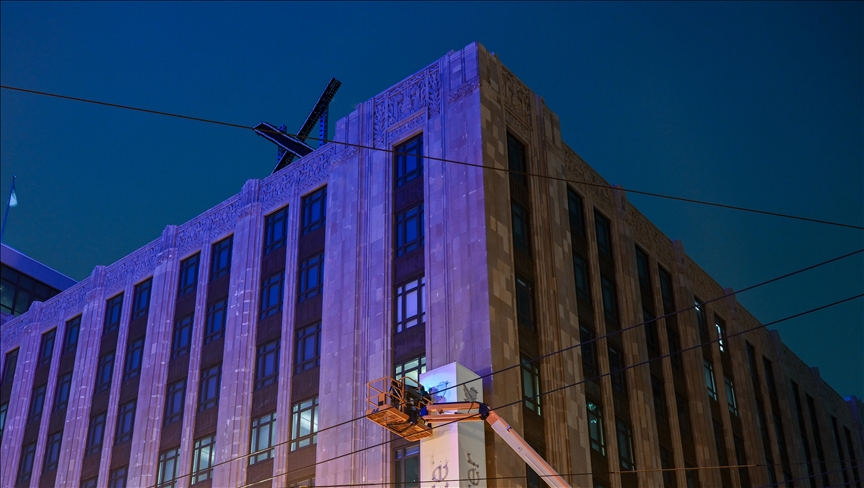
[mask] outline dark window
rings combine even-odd
[[[535,330],[534,311],[534,305],[533,288],[530,283],[518,276],[516,278],[516,297],[517,319],[519,325],[524,326],[532,330]]]
[[[119,406],[117,416],[117,424],[115,436],[115,444],[119,444],[133,440],[132,439],[134,427],[134,422],[137,404],[137,400],[133,400]]]
[[[661,446],[660,449],[661,467],[663,470],[663,476],[664,488],[675,488],[677,484],[675,472],[673,455],[671,451]]]
[[[292,405],[292,422],[290,436],[290,450],[293,451],[317,443],[318,419],[318,397],[316,397],[298,402]]]
[[[630,425],[620,419],[616,419],[616,425],[618,445],[619,455],[619,463],[622,471],[630,471],[635,469],[635,461],[633,449],[631,429]]]
[[[27,311],[33,301],[45,302],[60,291],[50,287],[43,283],[4,265],[0,265],[0,312],[15,316],[21,315]]]
[[[528,211],[513,201],[511,208],[514,247],[518,250],[531,255],[531,248]]]
[[[206,344],[222,338],[224,333],[227,315],[227,298],[208,305],[203,342]]]
[[[426,356],[424,355],[403,362],[395,365],[394,372],[394,379],[409,378],[419,385],[419,379],[420,375],[426,372]]]
[[[738,409],[733,380],[726,375],[725,382],[727,402],[730,413],[737,416],[738,414]]]
[[[175,488],[177,479],[180,453],[180,448],[174,448],[160,453],[158,466],[157,483],[157,488]]]
[[[650,311],[643,309],[643,315],[644,329],[649,357],[652,359],[656,358],[660,356],[660,349],[659,336],[657,326],[657,322],[654,316]]]
[[[423,145],[422,134],[394,147],[396,182],[395,186],[399,187],[422,176],[423,170],[422,147]]]
[[[115,356],[114,350],[100,357],[98,361],[95,389],[96,392],[104,391],[110,388],[112,379]]]
[[[744,440],[736,435],[734,435],[733,438],[736,456],[736,461],[739,466],[744,466],[748,463],[744,444]],[[738,470],[742,488],[750,488],[751,484],[748,468],[746,467],[739,467]]]
[[[273,448],[276,442],[276,411],[253,419],[251,427],[251,437],[249,463],[250,465],[273,458],[274,454]]]
[[[397,213],[395,219],[396,255],[401,256],[406,253],[424,246],[424,224],[423,205],[422,203]]]
[[[286,243],[288,206],[276,211],[265,217],[264,254],[268,254],[272,251],[283,247]]]
[[[21,483],[29,481],[32,476],[33,465],[35,460],[36,442],[31,443],[22,447],[17,479],[17,483]]]
[[[98,484],[97,486],[98,477],[95,477],[84,480],[81,481],[80,488],[97,488]]]
[[[585,224],[583,204],[583,199],[575,191],[568,187],[567,191],[568,201],[568,209],[570,228],[571,234],[581,236],[583,239],[585,236]]]
[[[858,468],[858,464],[857,460],[850,430],[846,427],[844,427],[844,435],[846,440],[846,444],[850,457],[850,462],[852,467],[854,480],[856,481],[856,488],[860,486],[860,480],[861,480]],[[2,425],[0,425],[0,431],[2,431]]]
[[[72,372],[69,372],[62,375],[58,378],[55,393],[53,412],[56,412],[67,408],[71,390]]]
[[[321,323],[319,322],[301,328],[296,331],[295,346],[295,374],[319,366],[320,362],[321,328]]]
[[[127,477],[128,471],[128,466],[124,466],[109,472],[108,488],[126,488]]]
[[[613,390],[617,392],[625,395],[627,394],[626,385],[626,381],[625,364],[623,354],[619,349],[610,345],[608,348],[608,352],[610,369],[610,377]]]
[[[642,293],[650,294],[652,290],[650,272],[649,258],[646,252],[637,246],[635,249],[637,263],[637,267],[640,289]]]
[[[210,278],[211,281],[230,273],[233,239],[233,235],[226,238],[212,245],[211,273]]]
[[[509,133],[507,134],[508,156],[508,168],[510,172],[510,178],[522,184],[527,186],[527,164],[524,145]]]
[[[700,339],[702,343],[706,343],[709,341],[707,328],[705,314],[704,305],[699,299],[694,297],[694,309],[696,313],[697,322],[697,326],[700,334]]]
[[[652,375],[651,378],[653,402],[656,417],[659,424],[664,426],[668,425],[668,418],[666,405],[665,390],[663,382],[659,377]]]
[[[78,342],[80,330],[81,317],[80,315],[66,322],[63,349],[62,353],[65,354],[75,352]]]
[[[584,258],[579,255],[574,253],[573,256],[575,281],[577,298],[589,304],[591,303],[591,294],[589,276],[589,268],[588,263]]]
[[[601,276],[601,286],[603,298],[604,311],[604,315],[607,325],[612,327],[617,330],[619,327],[619,318],[617,296],[615,283],[604,276]]]
[[[164,422],[165,426],[182,420],[185,403],[186,378],[170,383],[166,388],[166,396]]]
[[[698,479],[698,474],[696,466],[690,464],[685,461],[685,472],[686,484],[687,488],[698,488],[700,485]],[[775,486],[772,484],[768,486]]]
[[[60,455],[60,451],[62,439],[62,431],[58,431],[48,436],[46,444],[44,459],[43,472],[49,472],[57,469]]]
[[[279,352],[279,341],[278,339],[257,347],[256,364],[255,389],[259,389],[278,382]]]
[[[420,448],[419,443],[414,443],[394,451],[394,459],[395,481],[396,486],[407,488],[420,488]]]
[[[713,422],[713,429],[715,441],[715,445],[718,455],[718,461],[720,466],[728,466],[728,461],[724,433],[722,424],[715,419]]]
[[[54,345],[56,337],[56,328],[43,334],[41,340],[39,353],[37,366],[45,365],[50,363],[52,357]]]
[[[760,384],[757,366],[755,349],[753,345],[747,342],[746,347],[748,358],[748,363],[752,381],[755,388],[758,392],[758,385]]]
[[[172,338],[171,358],[175,358],[183,355],[189,353],[191,345],[193,323],[194,317],[190,314],[176,321],[174,327]]]
[[[197,253],[180,262],[180,272],[178,288],[178,298],[196,290],[198,279],[200,259],[200,253]]]
[[[668,326],[667,327],[667,337],[669,348],[670,360],[674,369],[679,370],[682,368],[682,361],[680,351],[680,346],[678,332],[674,329]]]
[[[674,292],[671,274],[661,267],[658,267],[660,283],[661,296],[664,308],[664,313],[672,313],[675,309],[674,296]]]
[[[425,301],[424,290],[425,278],[421,276],[400,285],[396,287],[396,303],[395,312],[396,332],[398,333],[410,328],[424,323],[425,315]]]
[[[3,373],[3,377],[2,381],[4,385],[12,381],[14,378],[17,362],[19,350],[20,349],[16,348],[6,354],[4,361]]]
[[[324,187],[304,197],[302,201],[302,235],[305,235],[312,231],[316,230],[325,226],[326,216],[326,208],[327,188]]]
[[[88,434],[85,452],[85,455],[89,455],[99,453],[102,448],[105,430],[106,417],[106,413],[102,412],[91,417],[89,423]]]
[[[598,252],[601,256],[611,260],[613,256],[612,251],[611,225],[608,219],[595,210],[595,228],[597,236],[597,242]]]
[[[521,367],[522,373],[522,379],[523,401],[526,408],[541,416],[540,378],[540,373],[538,361],[532,361],[527,357],[523,355]]]
[[[202,482],[212,478],[214,461],[215,461],[215,434],[194,441],[194,446],[191,485]]]
[[[149,307],[152,283],[152,278],[147,280],[136,285],[134,289],[133,298],[132,318],[133,320],[141,317],[147,314]]]
[[[5,428],[5,424],[8,411],[9,402],[5,402],[7,403],[0,404],[0,439],[2,439],[3,432]]]
[[[142,365],[144,346],[145,338],[141,337],[131,342],[127,347],[123,379],[126,380],[137,377],[140,373]]]
[[[323,292],[324,253],[321,252],[302,261],[300,264],[298,284],[298,301],[301,302],[313,297]]]
[[[122,309],[123,293],[107,300],[106,305],[104,324],[103,333],[106,334],[115,331],[119,328]]]
[[[262,280],[261,293],[260,320],[282,311],[283,297],[284,271],[283,270]]]
[[[597,376],[598,370],[596,350],[596,342],[594,342],[595,336],[593,330],[585,326],[580,326],[580,338],[583,368],[583,374],[586,379],[591,379]]]
[[[202,370],[201,374],[198,411],[202,411],[208,409],[217,405],[219,401],[220,388],[221,384],[221,364]]]
[[[589,433],[591,448],[600,454],[606,456],[604,429],[602,411],[601,407],[597,404],[589,400],[588,399],[587,404]]]
[[[725,342],[726,333],[725,330],[725,322],[719,316],[715,315],[715,325],[718,341],[719,349],[721,353],[726,351]]]
[[[714,372],[713,364],[707,360],[704,360],[704,372],[706,384],[709,396],[712,400],[717,400],[717,391],[715,379]]]
[[[40,419],[43,411],[46,393],[47,384],[42,384],[34,388],[31,395],[30,410],[28,419],[28,423]]]

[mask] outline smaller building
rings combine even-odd
[[[24,313],[29,309],[33,301],[39,301],[43,302],[75,284],[76,281],[61,273],[4,244],[0,244],[0,324]]]

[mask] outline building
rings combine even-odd
[[[418,449],[365,419],[367,382],[388,375],[411,375],[457,361],[483,377],[483,398],[575,486],[747,487],[787,481],[787,486],[862,486],[860,403],[847,403],[783,345],[776,333],[761,329],[735,335],[760,323],[688,257],[682,244],[668,239],[561,141],[558,117],[479,43],[448,54],[367,102],[337,122],[335,139],[350,145],[328,144],[263,180],[249,180],[239,193],[181,226],[168,225],[161,236],[113,265],[95,268],[91,276],[0,328],[4,359],[0,397],[5,418],[0,460],[1,486],[217,487],[382,484],[417,481]],[[538,486],[519,456],[486,429],[486,465],[480,468],[488,486]],[[525,171],[589,184],[526,176]],[[574,349],[533,362],[527,360],[570,347]],[[679,309],[687,312],[649,321]]]
[[[0,324],[26,312],[33,301],[45,301],[76,283],[70,278],[4,244],[0,244]]]

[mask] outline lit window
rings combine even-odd
[[[305,235],[313,231],[325,226],[326,214],[326,205],[327,189],[324,187],[304,197],[302,201],[302,229],[301,234]]]
[[[587,405],[589,433],[591,448],[602,455],[606,456],[602,409],[595,403],[588,400]]]
[[[737,416],[738,414],[737,400],[735,395],[734,384],[732,379],[727,376],[725,379],[725,383],[727,402],[730,413]]]
[[[290,450],[293,451],[317,443],[318,419],[318,397],[316,397],[293,404],[292,409],[292,417]]]
[[[531,361],[527,356],[522,356],[522,361],[521,365],[522,375],[523,402],[526,408],[541,416],[540,378],[540,373],[539,366],[536,361]]]
[[[199,403],[198,410],[202,411],[216,406],[219,401],[219,397],[221,381],[221,364],[202,370],[200,382]]]
[[[720,352],[725,352],[725,336],[726,338],[725,329],[725,322],[721,319],[715,315],[715,326],[718,339],[718,343]]]
[[[423,204],[420,204],[395,214],[395,222],[396,256],[401,256],[406,253],[424,246]]]
[[[410,328],[424,323],[425,315],[425,303],[424,290],[425,278],[421,276],[396,287],[396,303],[395,312],[396,332],[398,333]]]
[[[137,400],[133,400],[119,406],[117,416],[117,424],[115,436],[115,444],[119,444],[130,441],[132,440],[134,427],[134,422],[137,404]]]
[[[262,280],[261,294],[260,313],[259,319],[263,319],[282,311],[283,295],[284,271],[267,277]]]
[[[528,211],[521,206],[513,202],[511,206],[512,227],[514,246],[516,249],[530,255],[531,254],[530,231]]]
[[[415,384],[419,384],[419,376],[426,372],[426,356],[424,355],[397,364],[394,369],[394,379],[409,378],[415,382]]]
[[[301,302],[323,293],[324,252],[321,252],[306,259],[301,262],[298,274],[298,301]]]
[[[190,314],[176,321],[174,327],[172,338],[171,358],[179,357],[185,354],[189,353],[191,345],[193,321],[193,315]]]
[[[295,346],[295,374],[319,366],[320,360],[321,323],[318,322],[301,328],[296,331]]]
[[[226,238],[212,245],[211,272],[210,279],[211,281],[223,276],[229,274],[230,270],[233,241],[233,235]]]
[[[255,389],[260,389],[275,383],[278,381],[279,343],[278,339],[257,347],[256,364]]]
[[[196,440],[194,444],[192,472],[192,479],[191,484],[202,482],[212,478],[214,461],[215,461],[215,434],[210,436]]]
[[[713,365],[705,359],[704,364],[704,371],[707,388],[709,396],[714,400],[717,400],[717,393]]]
[[[227,316],[227,298],[208,305],[205,326],[203,343],[207,344],[223,337]]]
[[[160,453],[158,465],[157,484],[157,488],[174,488],[177,484],[178,469],[180,453],[180,448],[174,448]]]
[[[63,349],[63,354],[75,352],[78,342],[80,330],[81,317],[80,315],[66,322]]]
[[[287,228],[286,222],[288,211],[288,206],[276,211],[265,217],[264,254],[267,254],[277,249],[284,247],[286,242]]]
[[[141,370],[145,338],[142,337],[130,342],[127,348],[123,380],[125,381],[138,376]]]
[[[251,441],[249,463],[251,465],[272,458],[274,455],[273,447],[275,443],[276,433],[276,411],[257,418],[252,421],[251,432]]]
[[[707,328],[705,314],[704,305],[699,299],[694,297],[694,307],[696,314],[697,321],[697,325],[700,335],[700,339],[702,343],[706,343],[709,341]]]
[[[151,293],[152,279],[151,278],[135,286],[133,295],[132,320],[142,317],[147,314],[149,307]]]
[[[197,253],[180,262],[180,277],[178,287],[178,298],[196,290],[198,280],[200,257],[200,253]]]
[[[106,301],[106,306],[103,333],[106,334],[118,330],[120,323],[122,308],[123,295],[122,293]]]
[[[422,148],[423,144],[422,135],[419,135],[395,147],[394,152],[396,179],[395,187],[399,187],[422,176],[423,170]]]
[[[164,421],[165,426],[182,420],[185,402],[186,377],[170,384],[166,388],[166,397]]]

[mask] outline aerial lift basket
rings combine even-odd
[[[384,377],[367,383],[367,404],[366,417],[388,430],[410,441],[415,441],[432,436],[431,428],[420,415],[420,409],[424,406],[428,405],[430,401],[422,395],[419,383],[408,377],[397,379]]]

